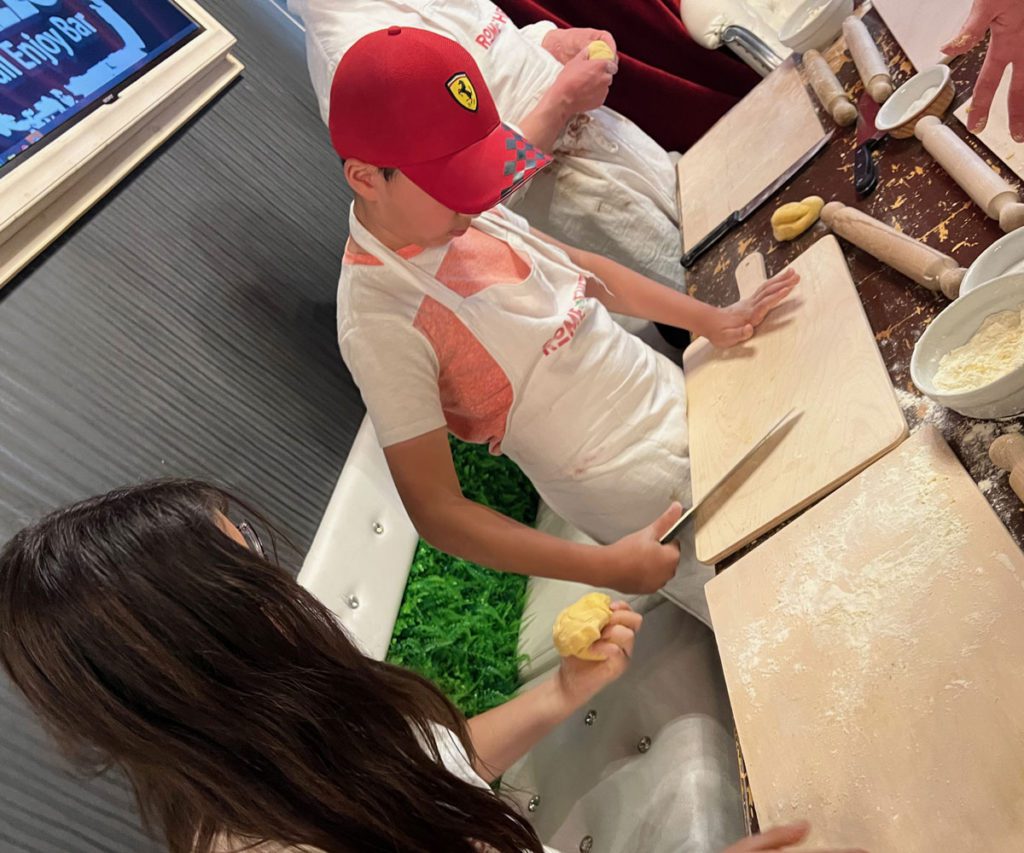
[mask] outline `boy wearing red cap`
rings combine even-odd
[[[611,320],[610,310],[688,329],[722,347],[742,342],[798,282],[792,270],[768,281],[753,297],[722,310],[702,303],[594,254],[561,245],[538,233],[500,203],[551,160],[501,121],[473,58],[455,42],[420,29],[394,27],[364,37],[342,58],[332,86],[331,135],[355,195],[339,292],[339,338],[343,355],[363,396],[403,501],[420,533],[439,548],[495,569],[585,582],[629,592],[656,591],[675,575],[680,546],[657,541],[691,498],[683,371]],[[509,456],[524,470],[550,508],[605,546],[570,543],[514,522],[462,497],[447,443],[447,432]],[[684,546],[686,569],[672,590],[706,620],[702,586],[711,571],[696,566],[691,547]]]

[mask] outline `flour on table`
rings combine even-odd
[[[946,392],[955,393],[971,391],[985,386],[1024,365],[1024,304],[1015,309],[996,313],[986,318],[968,342],[943,356],[933,379],[936,388]]]

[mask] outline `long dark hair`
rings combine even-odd
[[[465,719],[433,685],[413,673],[367,658],[353,645],[332,614],[282,568],[231,539],[217,521],[235,501],[213,486],[195,481],[164,481],[123,489],[61,509],[17,534],[0,553],[0,661],[70,758],[93,773],[120,766],[133,784],[144,821],[165,834],[171,853],[208,853],[226,837],[243,846],[264,842],[318,847],[327,853],[359,851],[457,851],[542,852],[542,846],[526,820],[488,790],[467,783],[441,766],[435,726],[449,728],[474,758]]]

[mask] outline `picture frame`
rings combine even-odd
[[[12,280],[27,264],[56,239],[241,74],[244,66],[231,52],[237,39],[194,0],[173,0],[179,8],[201,26],[203,30],[118,91],[116,97],[88,113],[13,168],[0,172],[0,288]]]

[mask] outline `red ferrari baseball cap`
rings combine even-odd
[[[333,79],[328,123],[333,145],[342,158],[353,157],[376,166],[396,168],[441,204],[459,213],[476,214],[495,206],[552,160],[502,121],[475,61],[468,52],[453,40],[420,29],[394,26],[362,37],[344,54]]]

